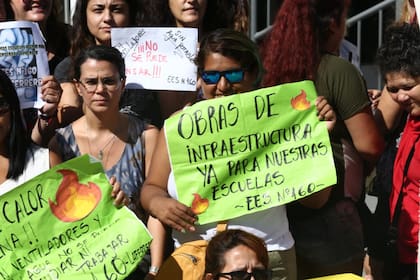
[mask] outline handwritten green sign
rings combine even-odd
[[[318,120],[314,103],[316,96],[315,88],[311,80],[266,88],[251,92],[200,102],[186,109],[167,120],[165,124],[165,130],[172,168],[175,179],[179,201],[190,206],[198,216],[201,224],[230,219],[287,203],[309,195],[336,183],[336,176],[331,147],[326,125]]]
[[[124,279],[139,263],[149,247],[151,237],[142,222],[126,207],[118,209],[114,206],[111,196],[111,187],[99,162],[94,162],[86,155],[59,165],[5,194],[0,197],[0,279]]]

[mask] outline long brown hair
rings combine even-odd
[[[73,25],[72,34],[74,35],[73,39],[71,43],[71,47],[70,52],[72,57],[78,56],[79,52],[84,49],[88,47],[96,44],[94,36],[90,32],[88,28],[87,19],[87,7],[90,0],[78,0],[76,6],[75,11],[73,17]],[[138,4],[137,0],[124,0],[127,4],[129,8],[129,25],[134,27],[137,23],[138,17]]]

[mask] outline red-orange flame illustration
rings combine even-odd
[[[292,108],[293,108],[298,111],[303,111],[309,108],[310,107],[310,103],[306,98],[306,92],[303,90],[301,90],[300,94],[292,98],[291,101]]]
[[[77,173],[71,170],[63,169],[56,171],[63,175],[63,179],[56,193],[56,202],[54,202],[49,199],[49,203],[52,213],[59,219],[64,222],[72,222],[80,220],[87,216],[95,209],[101,198],[101,189],[95,184],[89,181],[87,185],[79,183]]]
[[[194,197],[191,208],[192,208],[192,211],[197,215],[201,214],[205,212],[209,206],[209,200],[205,198],[200,198],[202,197],[198,194],[196,193],[193,194]]]

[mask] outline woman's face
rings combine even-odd
[[[334,53],[339,51],[340,45],[343,39],[346,34],[346,22],[348,11],[350,5],[350,1],[348,0],[347,0],[344,7],[340,18],[338,22],[334,20],[334,21],[331,22],[330,27],[330,31],[331,33],[329,38],[329,42],[327,48],[327,50]]]
[[[393,72],[389,73],[385,76],[386,80],[386,88],[388,92],[391,96],[393,100],[399,104],[403,108],[411,115],[416,117],[420,117],[420,77],[414,78],[407,74],[403,72]]]
[[[224,56],[219,53],[211,53],[205,58],[203,71],[200,76],[200,81],[203,93],[205,99],[210,99],[243,92],[251,91],[255,89],[256,74],[245,71],[239,62],[229,57]],[[211,78],[217,77],[213,81],[214,83],[207,81],[206,83],[206,77]],[[243,73],[242,80],[240,73],[241,71]],[[218,75],[221,78],[217,79]]]
[[[88,59],[80,66],[81,74],[78,83],[76,84],[79,93],[82,97],[87,110],[98,113],[101,112],[108,112],[110,108],[118,111],[119,102],[121,94],[124,90],[125,82],[120,76],[117,67],[113,64],[107,61],[103,60]]]
[[[4,142],[8,138],[10,131],[10,126],[11,116],[9,105],[7,101],[0,92],[0,143]]]
[[[220,271],[222,273],[241,272],[244,271],[250,273],[265,270],[263,264],[259,261],[255,252],[248,247],[243,245],[239,245],[227,251],[224,256],[225,264],[224,268]],[[260,276],[256,278],[261,279]],[[222,279],[227,279],[225,278],[219,278]],[[255,278],[250,279],[256,279]]]
[[[129,7],[127,3],[123,0],[90,0],[88,3],[86,12],[87,20],[87,26],[89,31],[95,38],[97,44],[111,45],[111,27],[124,27],[128,26],[130,22]]]
[[[29,21],[43,23],[41,22],[46,22],[51,13],[52,5],[52,0],[10,0],[10,4],[15,16],[15,20],[25,20]]]
[[[207,4],[207,0],[169,0],[169,7],[171,12],[175,19],[177,27],[194,27],[198,28],[204,16],[206,10]]]

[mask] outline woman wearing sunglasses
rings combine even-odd
[[[228,29],[218,29],[203,37],[200,43],[200,49],[196,58],[202,89],[202,99],[210,99],[250,91],[258,88],[263,74],[263,69],[259,54],[258,47],[245,35],[239,32]],[[216,223],[194,226],[196,218],[191,209],[177,200],[174,178],[172,174],[165,137],[165,130],[162,128],[154,155],[149,175],[143,186],[141,194],[141,200],[143,207],[165,224],[175,229],[172,233],[176,247],[185,242],[202,239],[210,239],[216,231]],[[274,276],[280,279],[296,279],[295,257],[293,245],[294,241],[289,231],[288,222],[284,206],[278,206],[264,211],[229,220],[228,227],[245,230],[258,236],[266,242],[270,257],[269,268],[275,270]],[[328,104],[320,99],[320,107],[326,109],[323,117],[330,119],[333,113],[328,110]],[[155,239],[162,238],[154,235]]]
[[[271,279],[271,272],[268,268],[268,254],[263,240],[254,235],[241,230],[227,230],[220,233],[213,237],[209,243],[206,252],[205,273],[206,271],[205,280],[227,279],[234,280],[267,280]]]

